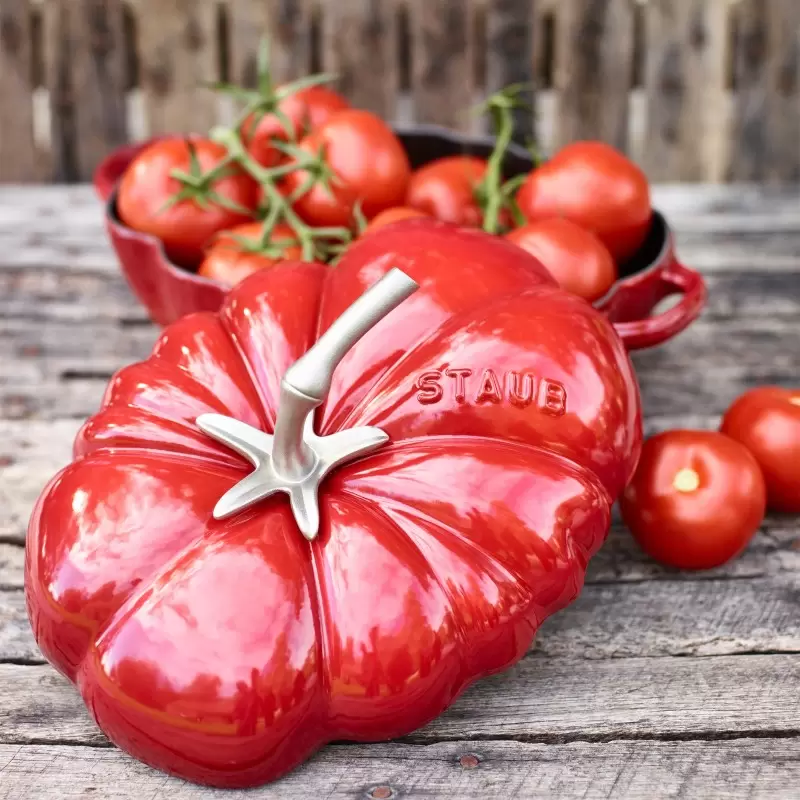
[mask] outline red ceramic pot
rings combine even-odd
[[[639,394],[629,356],[606,316],[564,291],[532,256],[504,239],[426,219],[411,219],[359,239],[333,270],[319,264],[283,263],[245,279],[228,294],[218,313],[188,314],[165,329],[150,357],[115,374],[96,413],[75,439],[75,460],[48,483],[31,516],[26,549],[26,597],[34,634],[45,656],[76,685],[93,717],[113,742],[142,761],[192,781],[227,787],[253,786],[278,777],[330,740],[376,741],[406,735],[437,716],[474,680],[510,666],[526,652],[540,623],[578,596],[587,564],[608,533],[611,506],[636,467],[643,439]],[[375,303],[377,280],[402,282],[389,304]]]
[[[678,262],[672,234],[664,217],[656,211],[646,241],[632,259],[619,266],[620,279],[606,296],[594,304],[615,324],[627,348],[631,350],[647,348],[663,343],[685,329],[699,314],[705,302],[706,292],[702,275]],[[106,227],[128,283],[156,323],[165,325],[193,311],[215,311],[220,307],[227,290],[216,282],[199,276],[170,262],[160,242],[154,237],[134,231],[122,223],[116,214],[115,195],[117,183],[128,164],[148,142],[121,147],[103,161],[94,174],[94,184],[100,197],[106,202]],[[415,168],[434,159],[467,151],[484,157],[492,150],[492,139],[464,137],[437,126],[421,126],[397,131]],[[511,147],[506,166],[508,177],[529,171],[533,165],[528,154],[521,148]],[[664,297],[679,294],[681,299],[667,311],[651,317],[652,310]]]

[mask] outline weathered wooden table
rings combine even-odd
[[[438,720],[404,740],[387,744],[330,746],[284,780],[251,794],[214,792],[165,777],[118,753],[92,724],[75,691],[42,660],[29,631],[22,592],[25,526],[33,502],[48,477],[69,460],[71,440],[80,422],[96,408],[109,375],[122,365],[145,356],[158,334],[125,287],[101,228],[101,209],[88,187],[1,188],[0,196],[0,800],[91,797],[135,800],[254,796],[261,798],[662,798],[800,798],[800,519],[770,517],[744,556],[723,568],[703,574],[674,573],[644,558],[619,523],[591,567],[580,600],[544,625],[534,649],[513,670],[475,686]],[[745,387],[762,383],[797,384],[800,379],[800,190],[667,186],[656,189],[656,202],[676,227],[680,256],[707,275],[711,301],[702,318],[687,332],[660,349],[636,356],[649,432],[677,426],[715,427],[725,406]]]

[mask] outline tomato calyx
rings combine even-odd
[[[507,211],[516,225],[524,224],[525,220],[514,199],[517,191],[527,177],[525,174],[504,182],[503,168],[506,155],[512,141],[514,129],[513,111],[517,109],[530,109],[529,105],[521,99],[521,94],[531,87],[527,84],[512,84],[491,95],[479,108],[480,112],[488,114],[492,121],[495,133],[495,144],[488,160],[486,174],[475,189],[475,198],[483,213],[483,230],[491,234],[503,233],[501,224],[502,212]]]
[[[188,136],[185,141],[189,157],[189,170],[172,169],[169,176],[181,184],[181,188],[166,201],[159,210],[160,214],[180,202],[193,202],[203,210],[209,210],[213,204],[239,214],[251,216],[251,210],[216,191],[213,187],[217,181],[229,176],[235,172],[235,166],[231,158],[225,158],[208,171],[204,171],[198,157],[194,142]]]

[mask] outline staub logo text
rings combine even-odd
[[[441,370],[432,370],[420,374],[415,383],[417,401],[424,405],[436,404],[445,399],[452,399],[459,404],[509,404],[520,408],[533,407],[554,416],[561,416],[566,412],[567,396],[564,385],[557,381],[537,376],[529,371],[510,371],[502,372],[489,368],[479,370],[451,367]]]

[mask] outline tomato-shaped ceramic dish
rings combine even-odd
[[[115,744],[146,763],[196,782],[227,787],[251,786],[274,779],[332,740],[376,741],[405,735],[440,714],[473,680],[508,667],[523,655],[543,620],[578,596],[587,563],[607,535],[611,504],[636,468],[642,436],[638,389],[625,346],[605,315],[560,288],[532,256],[499,238],[424,219],[410,219],[362,238],[334,268],[289,262],[250,277],[229,293],[218,312],[189,314],[165,329],[148,360],[124,368],[112,378],[99,411],[75,438],[74,461],[49,482],[35,506],[28,532],[25,591],[35,639],[53,665],[76,684],[96,722]]]
[[[620,278],[607,295],[595,303],[614,323],[625,323],[620,332],[630,350],[656,346],[681,332],[699,315],[705,302],[706,290],[701,275],[680,263],[676,256],[673,236],[663,216],[655,210],[647,238],[636,254],[626,263],[619,265]],[[116,211],[116,184],[126,167],[146,143],[139,143],[116,150],[97,169],[94,178],[95,188],[106,203],[106,227],[124,274],[133,291],[155,322],[166,325],[188,312],[219,309],[227,290],[224,286],[171,263],[158,239],[129,228],[120,221]],[[419,126],[397,131],[414,168],[436,159],[465,152],[485,157],[492,151],[492,139],[462,136],[437,126]],[[525,149],[512,145],[507,157],[506,170],[509,177],[530,171],[533,165]],[[680,295],[679,300],[667,311],[651,316],[653,310],[661,300],[670,295]]]

